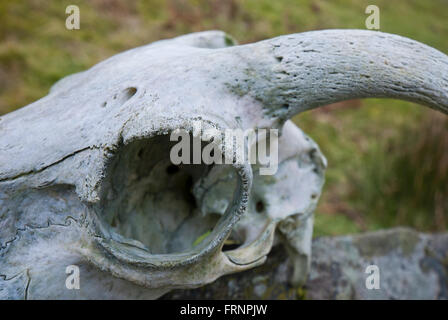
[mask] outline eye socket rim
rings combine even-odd
[[[93,240],[103,253],[99,255],[93,254],[88,258],[91,262],[101,267],[104,263],[104,254],[111,256],[118,261],[127,265],[148,268],[156,268],[161,269],[189,265],[194,263],[205,256],[212,254],[221,248],[224,242],[230,234],[233,228],[247,209],[249,196],[252,185],[253,178],[252,167],[248,161],[241,163],[235,163],[230,165],[235,169],[236,175],[236,185],[231,204],[226,210],[206,239],[192,248],[186,251],[178,253],[159,253],[153,254],[143,249],[136,247],[132,247],[114,240],[107,234],[107,228],[106,223],[98,218],[99,232],[103,234]],[[151,135],[147,137],[138,137],[144,139],[153,137],[156,135]],[[165,134],[171,130],[167,130],[163,133]]]
[[[238,165],[233,165],[237,173],[237,184],[232,201],[232,205],[228,207],[225,213],[219,220],[211,233],[208,237],[210,241],[203,241],[198,245],[187,251],[179,253],[156,254],[152,254],[145,250],[134,247],[131,248],[110,238],[97,238],[97,243],[104,251],[123,263],[146,268],[170,268],[192,264],[196,262],[203,257],[213,253],[218,249],[220,249],[240,217],[247,209],[249,195],[252,182],[252,169],[250,163],[246,163]],[[94,257],[100,260],[103,258],[94,256]]]

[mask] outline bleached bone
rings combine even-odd
[[[173,288],[189,288],[204,285],[224,274],[240,271],[263,264],[272,245],[276,228],[295,259],[296,269],[294,282],[303,282],[309,265],[312,213],[322,186],[325,160],[315,144],[291,123],[285,121],[297,113],[326,104],[352,98],[385,97],[415,101],[446,113],[448,109],[448,57],[440,52],[410,39],[378,32],[351,30],[327,30],[284,36],[252,44],[237,46],[224,32],[214,31],[192,34],[139,47],[114,56],[83,72],[69,76],[56,83],[47,96],[0,119],[0,298],[155,298]],[[187,165],[171,168],[169,133],[181,127],[191,132],[193,121],[200,121],[204,128],[278,128],[283,130],[280,146],[280,167],[275,176],[255,176],[255,186],[251,188],[253,177],[251,164],[247,163],[224,166]],[[80,290],[66,289],[66,268],[69,264],[80,267]],[[240,248],[231,250],[223,249],[226,239],[241,242]],[[245,210],[247,215],[238,223]]]

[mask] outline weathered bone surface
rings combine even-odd
[[[194,288],[211,282],[223,275],[252,268],[263,263],[274,241],[284,242],[295,263],[294,283],[305,281],[310,259],[313,212],[322,187],[326,161],[315,144],[287,119],[300,112],[326,104],[352,98],[387,97],[414,101],[444,112],[448,112],[448,57],[439,51],[409,39],[384,33],[354,30],[329,30],[284,36],[252,44],[237,46],[225,33],[217,31],[198,33],[161,41],[116,55],[83,72],[69,76],[56,83],[47,96],[0,119],[0,298],[155,298],[174,288]],[[279,168],[275,176],[262,176],[248,163],[223,166],[185,165],[170,169],[169,150],[174,143],[169,140],[169,133],[182,127],[194,134],[193,125],[198,120],[204,128],[228,129],[277,128],[282,130],[279,146]],[[78,265],[81,270],[81,290],[68,290],[65,286],[67,265]],[[226,250],[225,239],[240,243],[238,249]],[[197,245],[196,240],[211,230]]]

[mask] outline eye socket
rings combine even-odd
[[[200,209],[201,205],[193,192],[195,184],[209,174],[212,165],[203,163],[197,164],[173,164],[170,159],[171,148],[176,142],[169,140],[169,135],[162,135],[153,137],[135,140],[119,149],[109,163],[105,179],[103,181],[101,200],[97,208],[98,214],[104,222],[106,227],[110,227],[112,235],[120,241],[126,241],[147,251],[151,254],[167,254],[184,253],[192,250],[196,239],[209,230],[214,230],[223,215],[209,213],[204,215]],[[207,237],[207,241],[201,242],[201,246],[206,246],[211,239]]]

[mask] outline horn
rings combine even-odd
[[[448,56],[433,48],[408,38],[380,32],[363,30],[325,30],[282,36],[252,44],[230,48],[225,50],[247,50],[242,56],[251,57],[247,60],[248,74],[256,75],[254,80],[246,79],[246,92],[262,103],[267,115],[285,120],[303,111],[332,103],[355,98],[395,98],[414,102],[448,113]]]

